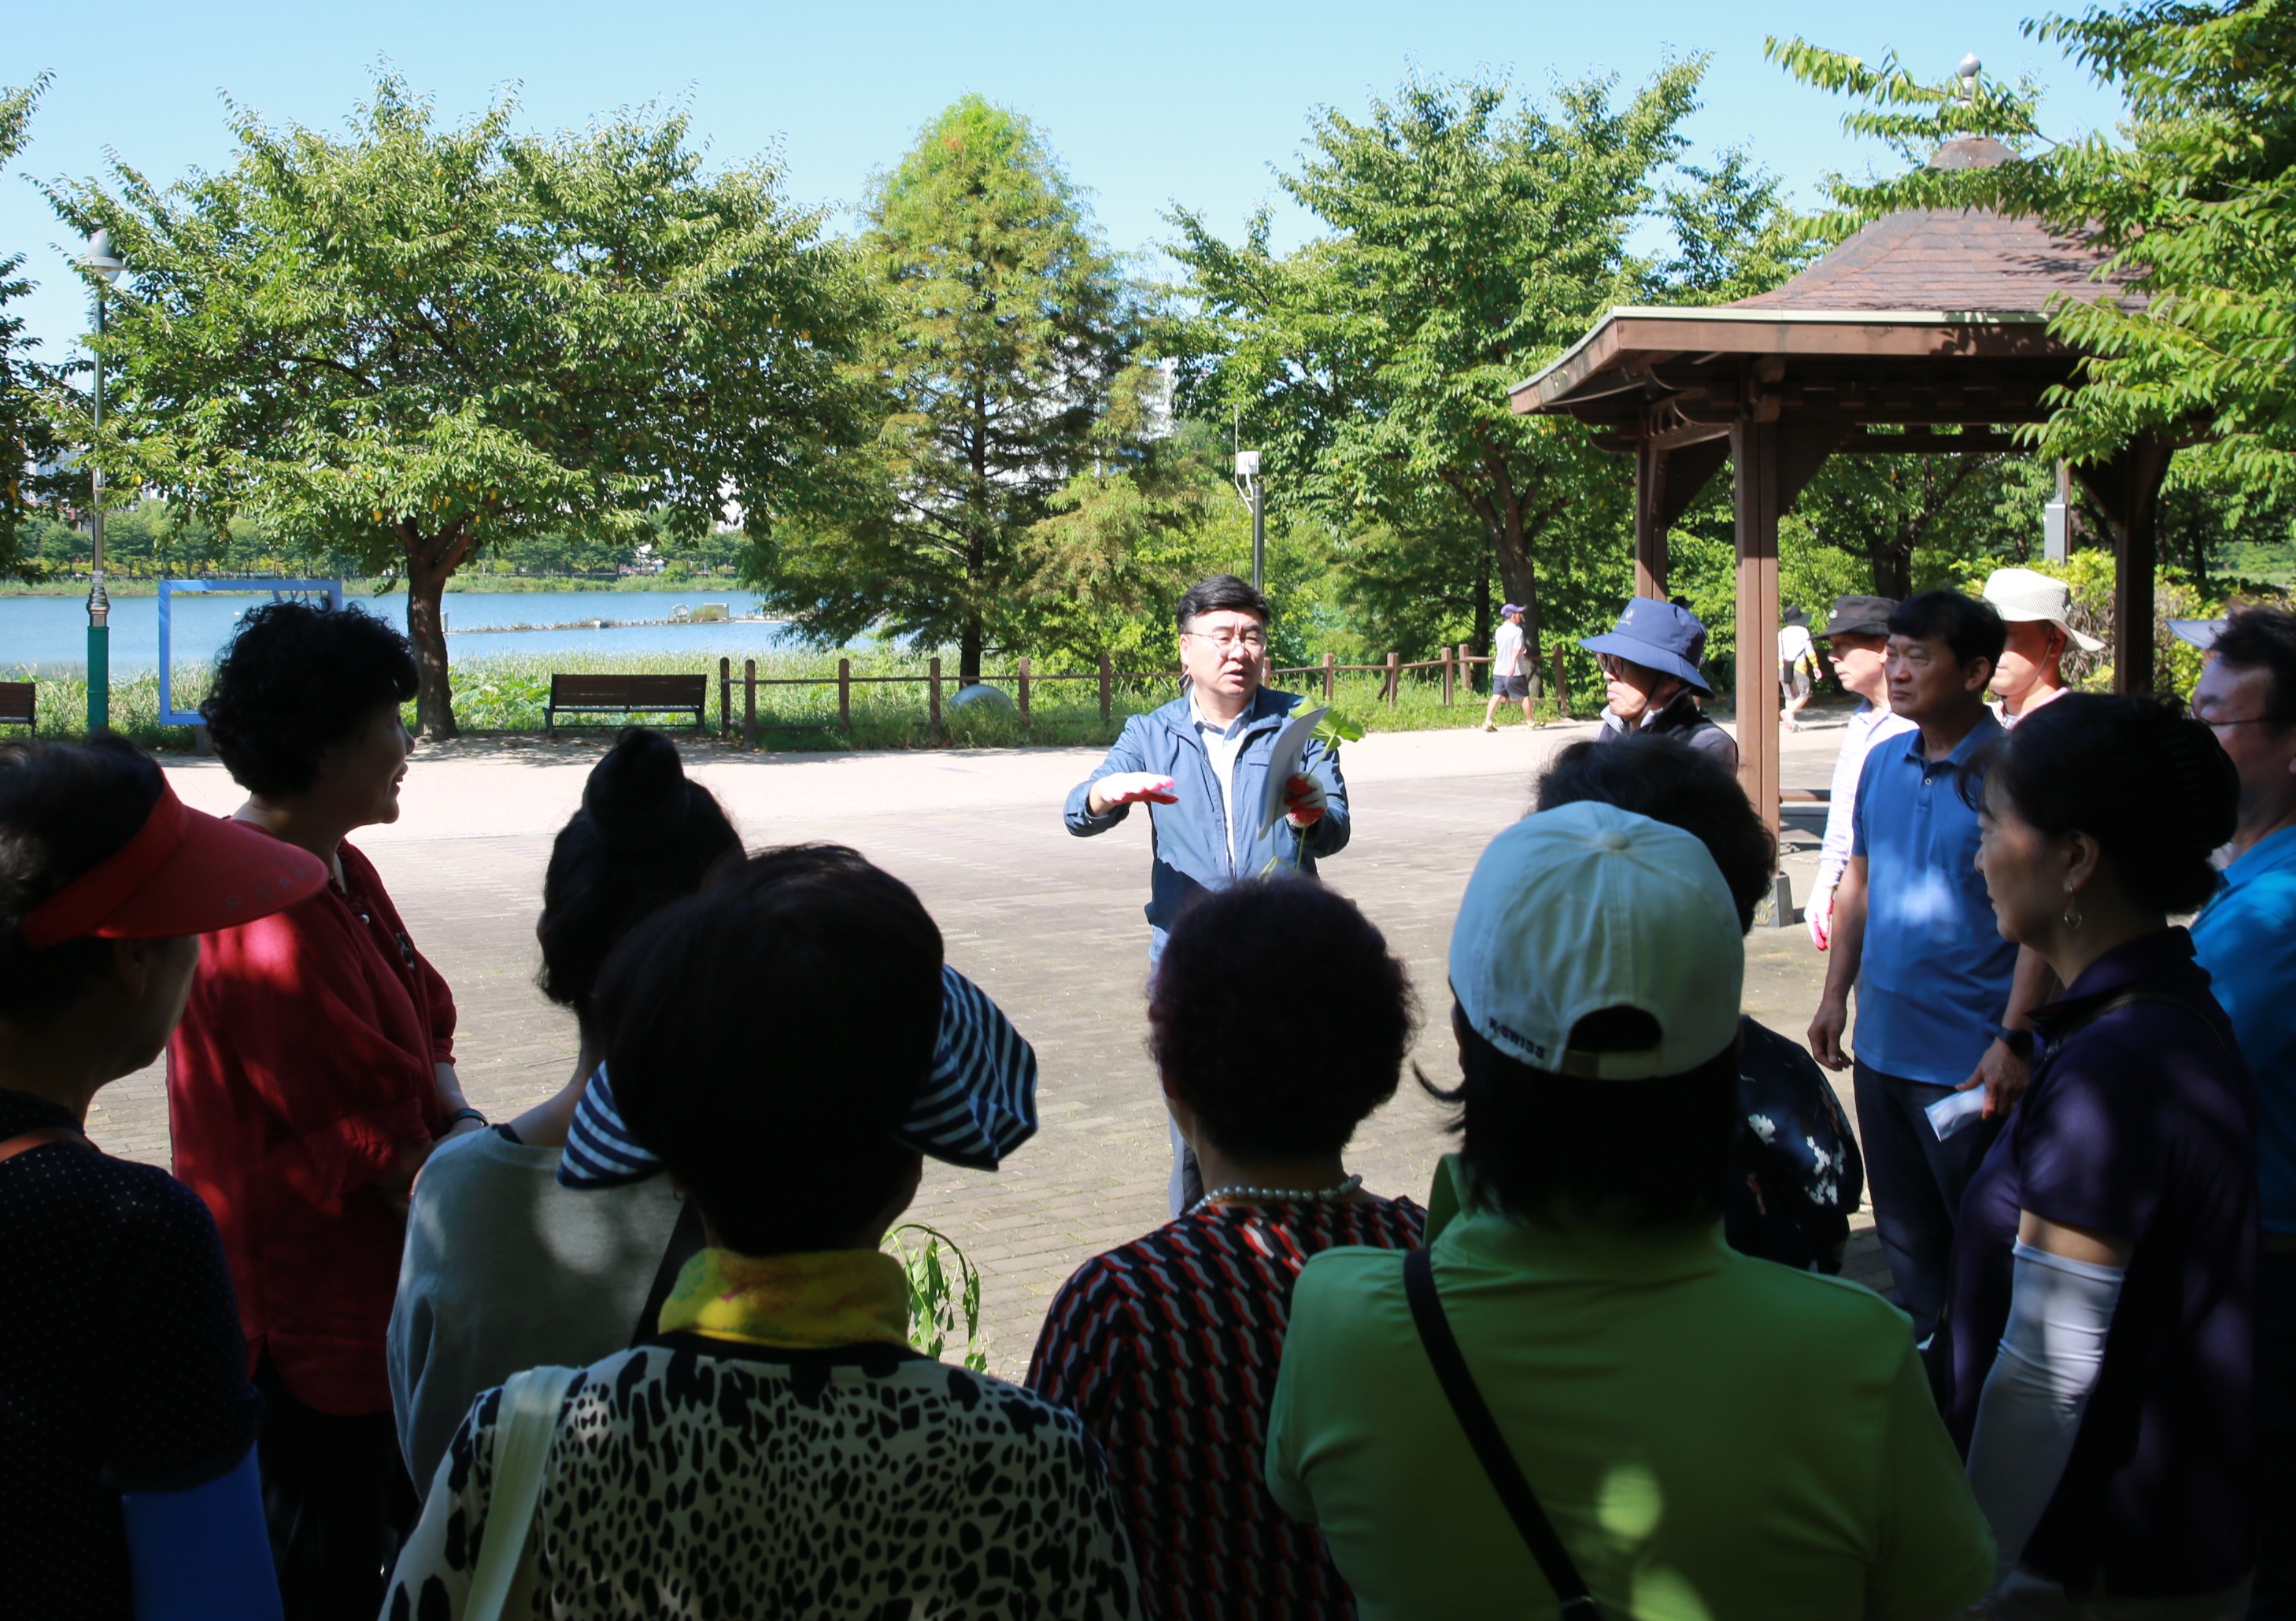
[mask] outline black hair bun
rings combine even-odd
[[[652,843],[676,832],[685,823],[690,803],[689,786],[676,746],[663,734],[643,727],[627,729],[590,774],[583,794],[583,808],[609,844],[627,846]]]

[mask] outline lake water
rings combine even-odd
[[[731,615],[757,612],[755,594],[719,588],[686,591],[611,592],[449,592],[444,599],[451,663],[507,654],[661,654],[743,657],[789,646],[793,640],[781,621],[753,619],[703,623],[668,622],[676,608],[696,613],[706,604],[723,604]],[[84,597],[0,597],[0,672],[23,668],[51,675],[85,673],[86,619]],[[242,613],[270,598],[263,593],[174,596],[170,598],[171,659],[177,666],[210,662],[229,637]],[[156,670],[158,660],[158,600],[155,596],[111,598],[110,657],[114,676],[131,677]],[[404,593],[347,597],[406,628],[407,598]],[[616,621],[603,629],[590,628],[594,620]]]

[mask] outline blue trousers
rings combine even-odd
[[[1860,1060],[1854,1065],[1854,1090],[1859,1136],[1878,1236],[1892,1276],[1897,1303],[1910,1314],[1917,1344],[1933,1333],[1944,1304],[1945,1282],[1963,1192],[2000,1129],[2000,1119],[1969,1125],[1940,1142],[1923,1110],[1955,1089],[1882,1074]]]

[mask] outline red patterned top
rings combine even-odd
[[[1337,1247],[1418,1247],[1425,1213],[1406,1198],[1344,1205],[1226,1205],[1188,1216],[1085,1263],[1065,1284],[1049,1311],[1026,1381],[1031,1388],[1074,1411],[1104,1447],[1134,1541],[1144,1617],[1226,1618],[1352,1617],[1354,1600],[1315,1529],[1291,1520],[1271,1498],[1262,1478],[1267,1426],[1295,1281],[1309,1256]]]

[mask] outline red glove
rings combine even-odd
[[[1287,779],[1285,794],[1283,802],[1288,821],[1296,828],[1308,828],[1324,816],[1328,802],[1325,791],[1317,780],[1305,773],[1295,773]]]

